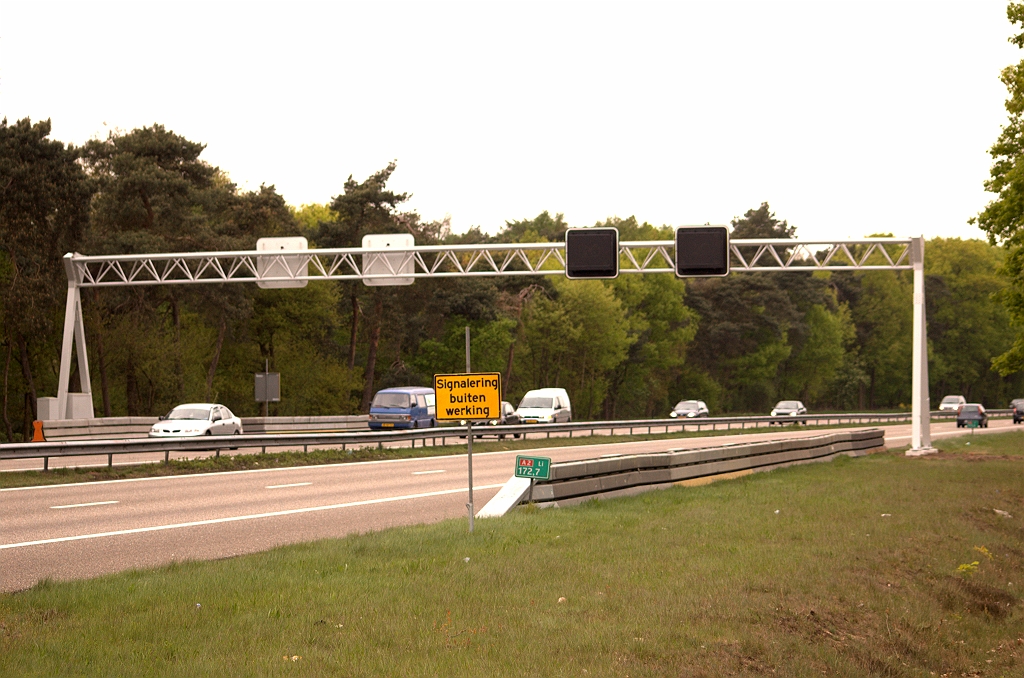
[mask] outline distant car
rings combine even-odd
[[[988,416],[984,408],[981,404],[973,403],[969,403],[961,406],[958,411],[956,422],[958,428],[963,427],[970,427],[972,422],[977,421],[976,427],[988,428]]]
[[[393,387],[378,391],[371,402],[368,425],[371,430],[419,428],[436,426],[436,404],[434,388],[424,387]]]
[[[494,426],[501,425],[516,425],[522,423],[514,407],[507,401],[500,402],[500,414],[499,418],[490,420],[487,423]],[[474,435],[475,438],[480,438],[484,435],[493,435],[485,433],[479,433]],[[506,434],[498,434],[498,439],[504,439]],[[520,434],[516,433],[511,435],[515,438],[519,438]],[[462,420],[459,424],[466,425],[466,420]],[[459,437],[465,438],[464,435]]]
[[[1024,419],[1024,399],[1016,399],[1010,402],[1010,406],[1012,410],[1013,420],[1013,424],[1020,424]]]
[[[676,404],[669,416],[673,418],[682,417],[688,418],[703,417],[709,417],[709,412],[708,407],[703,401],[697,400],[683,400]]]
[[[807,414],[807,410],[801,401],[788,400],[778,402],[771,412],[771,417],[794,417],[803,414]],[[806,425],[808,420],[804,420],[799,423]]]
[[[570,422],[572,417],[571,405],[568,394],[564,388],[543,388],[529,391],[525,394],[516,411],[521,423],[525,424],[542,423],[557,423]]]
[[[938,407],[938,411],[956,411],[963,405],[967,404],[966,398],[961,395],[948,395],[943,398]]]
[[[235,435],[243,433],[241,419],[237,417],[227,408],[220,404],[206,403],[193,403],[180,405],[172,409],[167,415],[161,416],[159,421],[151,428],[148,435],[155,438],[166,437],[181,437],[227,435]]]

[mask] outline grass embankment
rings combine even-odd
[[[0,596],[0,671],[1,675],[308,676],[563,676],[1019,676],[1024,674],[1024,528],[1024,467],[1019,432],[976,437],[964,455],[962,441],[941,441],[942,455],[913,459],[890,453],[795,467],[696,488],[681,488],[551,510],[523,509],[501,519],[479,521],[472,536],[461,520],[285,548],[219,562],[191,563],[73,583],[44,583],[26,592]]]
[[[466,454],[466,443],[452,445],[419,447],[391,447],[385,448],[367,447],[346,450],[332,449],[316,449],[305,452],[272,452],[264,454],[241,454],[204,457],[189,459],[172,459],[166,464],[162,462],[125,465],[70,468],[57,468],[46,471],[7,471],[0,473],[0,488],[17,487],[190,474],[315,465],[393,459]],[[493,437],[474,440],[474,453],[571,446],[761,433],[770,429],[757,428],[624,436],[586,436],[497,440]],[[791,426],[784,429],[775,428],[770,430],[808,430],[809,427]],[[457,437],[448,431],[448,439]]]

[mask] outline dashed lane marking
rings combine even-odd
[[[77,504],[53,506],[49,507],[52,509],[63,509],[85,507],[115,504],[119,503],[116,499],[111,501],[105,501],[93,502]]]
[[[371,505],[454,494],[467,492],[469,488],[454,489],[349,502],[336,504],[220,518],[97,533],[29,541],[16,543],[0,544],[0,550],[117,536],[146,533],[167,530],[260,519]],[[475,486],[476,490],[496,489],[505,485],[501,484]]]

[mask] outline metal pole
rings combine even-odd
[[[936,451],[931,447],[930,430],[930,408],[927,337],[926,328],[924,274],[924,237],[912,238],[911,253],[913,269],[913,309],[912,370],[912,449],[907,452],[908,456],[926,454]]]
[[[473,442],[472,421],[467,419],[467,441],[468,475],[468,501],[467,506],[469,518],[469,532],[472,533],[474,529],[473,477],[472,464],[472,446]],[[470,345],[470,328],[466,325],[465,333],[466,374],[471,373]]]
[[[69,279],[67,293],[61,355],[58,377],[57,410],[55,418],[66,419],[72,354],[75,331],[75,314],[78,297],[77,283]]]
[[[261,416],[265,418],[269,417],[269,401],[265,399],[263,402],[260,403]],[[267,384],[269,379],[269,358],[265,358],[264,384]],[[264,396],[266,398],[269,393],[265,393]],[[269,392],[269,387],[265,391]],[[265,421],[263,425],[267,425]]]

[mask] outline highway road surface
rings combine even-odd
[[[92,577],[128,569],[152,567],[178,561],[222,558],[265,550],[281,545],[466,516],[467,486],[466,457],[462,455],[87,483],[0,490],[0,591],[24,590],[43,578],[62,580]],[[661,451],[789,437],[822,435],[823,429],[804,431],[772,431],[710,438],[689,438],[537,449],[536,454],[564,461],[618,454]],[[475,505],[478,511],[512,475],[515,455],[529,452],[523,450],[474,454]],[[910,439],[910,424],[884,427],[887,446],[907,445]],[[932,424],[933,438],[968,434],[951,423]],[[992,420],[990,429],[977,431],[975,435],[1015,428],[1008,420]]]

